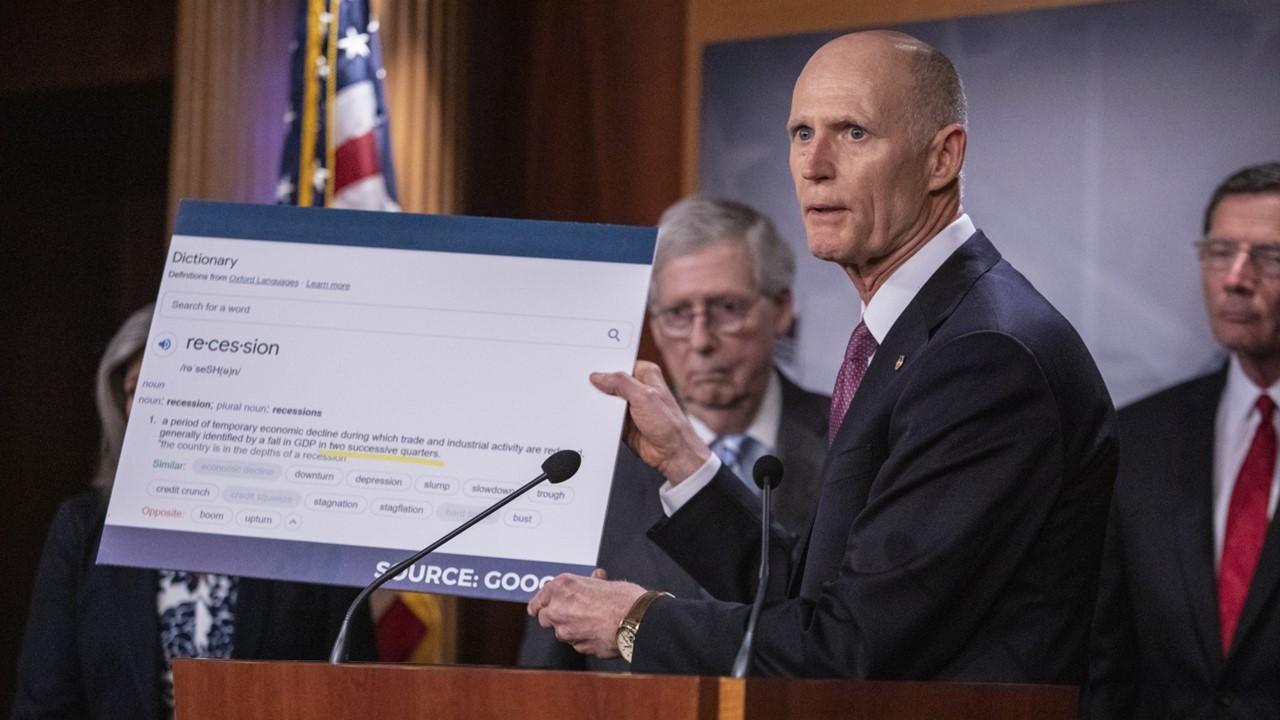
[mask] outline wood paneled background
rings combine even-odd
[[[293,0],[48,0],[0,4],[0,249],[0,284],[9,349],[4,354],[0,479],[7,489],[2,507],[0,626],[0,709],[7,708],[32,575],[50,518],[59,501],[87,487],[97,443],[91,383],[104,343],[128,313],[155,295],[173,199],[183,197],[271,202],[278,168],[287,46],[292,38]],[[974,4],[957,0],[775,3],[768,0],[473,0],[376,0],[383,13],[397,169],[406,210],[650,225],[696,176],[697,60],[707,40],[971,13]],[[459,660],[502,664],[513,659],[523,617],[517,605],[476,602],[460,610]],[[1057,5],[1071,0],[982,0],[982,11]],[[444,72],[447,106],[433,105],[430,77]]]

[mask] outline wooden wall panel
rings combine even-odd
[[[115,86],[166,82],[172,77],[174,0],[94,0],[41,0],[37,2],[13,0],[0,3],[0,83],[0,95],[61,92]]]
[[[11,342],[4,352],[0,386],[5,411],[0,417],[0,483],[9,490],[0,508],[0,617],[0,709],[9,707],[19,643],[25,628],[32,581],[55,508],[64,500],[87,489],[97,455],[98,427],[93,397],[95,369],[106,343],[129,313],[154,296],[163,260],[170,90],[168,82],[158,81],[145,84],[51,90],[0,97],[0,231],[4,246],[0,300],[7,310],[0,325]]]
[[[457,213],[463,194],[463,177],[457,158],[461,150],[460,122],[466,113],[466,94],[463,86],[466,32],[470,6],[460,0],[373,0],[372,7],[380,21],[384,62],[387,72],[384,87],[389,108],[393,153],[400,204],[405,211],[424,213]]]
[[[0,220],[4,251],[1,301],[8,310],[0,323],[11,343],[4,353],[0,387],[6,410],[0,422],[0,482],[11,491],[0,509],[0,572],[5,579],[0,596],[0,708],[10,708],[19,644],[25,629],[32,582],[55,508],[65,499],[87,489],[96,456],[98,435],[92,383],[100,353],[121,320],[155,292],[163,250],[175,0],[44,0],[40,2],[0,2]]]
[[[537,217],[653,225],[664,208],[678,198],[680,83],[684,7],[678,0],[598,2],[579,0],[535,5],[530,31],[528,131],[524,183],[526,212]]]
[[[684,0],[547,1],[478,0],[471,5],[466,83],[468,109],[461,153],[466,188],[461,211],[478,215],[649,225],[679,196],[681,95]],[[525,619],[522,604],[466,600],[460,609],[459,662],[513,664]],[[656,358],[651,344],[643,344],[642,357]]]
[[[180,198],[273,203],[284,133],[283,117],[287,104],[289,45],[294,38],[295,0],[179,0],[169,200],[171,218]]]

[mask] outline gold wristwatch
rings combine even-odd
[[[673,597],[670,593],[650,590],[641,595],[633,604],[619,624],[616,634],[616,639],[619,652],[622,658],[630,664],[632,660],[636,636],[642,618],[651,603],[660,596]]]

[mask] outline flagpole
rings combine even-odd
[[[313,189],[315,148],[318,119],[317,101],[318,97],[317,76],[318,72],[317,61],[319,57],[319,24],[323,0],[309,0],[308,7],[306,42],[306,52],[303,64],[304,87],[303,92],[299,171],[298,176],[298,206],[307,207],[313,205]]]
[[[330,22],[328,28],[328,60],[329,74],[326,78],[325,86],[326,90],[325,154],[325,166],[326,170],[324,204],[327,207],[332,205],[334,200],[336,176],[335,147],[336,90],[338,85],[338,64],[337,60],[338,30],[341,24],[340,15],[340,0],[330,0],[329,5]]]

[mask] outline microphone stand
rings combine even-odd
[[[774,456],[764,456],[758,460],[753,469],[754,479],[761,489],[762,497],[761,530],[761,559],[758,577],[758,583],[748,619],[747,628],[732,667],[731,677],[738,678],[745,677],[750,665],[750,658],[753,648],[755,631],[763,603],[769,576],[771,489],[781,478],[782,465]],[[770,477],[776,471],[777,477]]]
[[[543,472],[536,477],[420,551],[394,565],[362,589],[347,609],[329,657],[329,664],[341,664],[347,661],[347,647],[349,627],[355,612],[362,602],[374,591],[422,558],[489,516],[545,480],[550,478],[553,483],[562,482],[576,472],[580,458],[577,453],[571,453],[576,457],[566,474],[562,469],[553,466],[552,460],[562,453],[573,451],[560,451],[543,464]],[[547,471],[551,466],[551,473]]]

